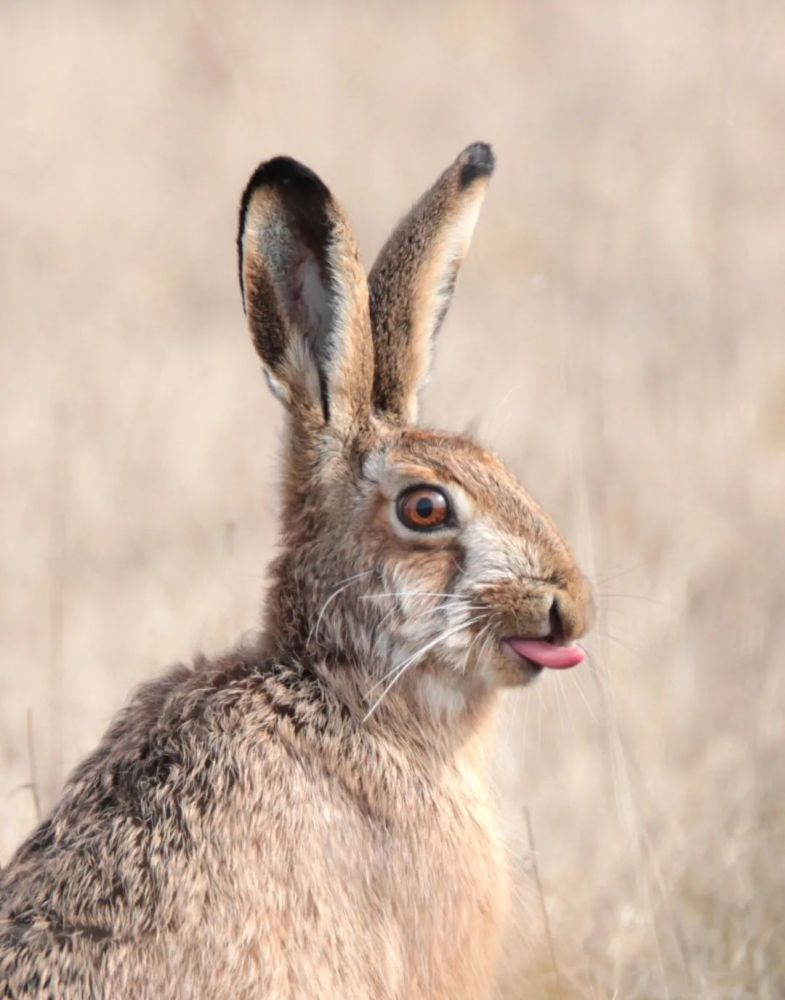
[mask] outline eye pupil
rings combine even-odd
[[[428,498],[420,498],[416,504],[416,512],[419,517],[424,520],[430,519],[434,510],[434,503]]]

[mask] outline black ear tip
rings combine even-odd
[[[260,164],[253,173],[247,185],[242,198],[243,205],[247,206],[253,193],[261,187],[293,184],[308,187],[326,197],[329,193],[327,188],[318,176],[309,168],[293,158],[286,156],[278,156]]]
[[[491,177],[495,167],[495,158],[492,148],[488,143],[476,142],[466,148],[459,158],[462,163],[459,180],[461,188],[466,188],[479,178]]]
[[[243,192],[240,204],[237,243],[240,271],[240,285],[243,290],[242,263],[242,240],[248,208],[254,193],[263,187],[280,187],[299,197],[317,196],[317,202],[325,202],[330,196],[328,188],[312,170],[298,161],[288,156],[277,156],[260,164],[253,173]]]
[[[329,191],[326,186],[312,170],[293,158],[286,156],[278,156],[262,163],[257,167],[248,182],[241,198],[239,231],[241,235],[244,227],[246,214],[253,194],[262,187],[277,187],[288,188],[298,194],[308,192],[326,200],[329,196]]]

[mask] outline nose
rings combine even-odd
[[[564,641],[564,624],[558,596],[554,596],[549,611],[549,619],[550,629],[548,639],[557,643]]]
[[[585,579],[581,579],[568,588],[554,592],[549,609],[549,639],[558,643],[572,642],[584,635],[591,625],[594,615],[594,605],[590,587]]]

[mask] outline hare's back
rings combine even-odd
[[[87,996],[312,996],[316,987],[328,995],[405,996],[415,982],[419,995],[459,995],[458,983],[489,965],[498,887],[499,861],[483,810],[454,770],[439,780],[404,755],[389,753],[348,719],[345,708],[310,674],[244,654],[176,670],[141,688],[94,753],[73,773],[55,810],[15,854],[0,883],[0,983],[8,982],[13,996],[40,996],[45,982],[61,1000]]]
[[[302,769],[295,775],[291,753],[281,738],[282,692],[297,698],[296,672],[279,670],[254,655],[238,654],[216,662],[201,661],[193,668],[177,667],[163,677],[141,687],[128,706],[117,716],[97,750],[74,771],[52,813],[24,843],[0,876],[0,985],[8,986],[13,996],[53,995],[61,998],[109,995],[164,995],[171,992],[172,976],[184,975],[182,995],[199,995],[209,984],[185,988],[197,969],[213,977],[228,962],[240,966],[249,959],[242,952],[243,935],[253,935],[255,917],[266,909],[262,893],[275,882],[274,852],[286,850],[281,834],[298,799],[311,799],[298,788],[306,778]],[[164,993],[153,994],[160,972],[166,981]],[[210,944],[220,950],[207,963],[203,950]]]

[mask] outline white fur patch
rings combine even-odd
[[[289,392],[282,382],[275,377],[266,365],[263,365],[263,372],[268,385],[275,398],[286,405],[290,402]]]
[[[467,704],[466,693],[454,682],[459,679],[452,675],[442,672],[438,675],[427,673],[422,676],[420,683],[420,692],[424,703],[434,718],[449,723],[455,720],[466,710]]]
[[[539,563],[536,545],[520,535],[510,535],[488,519],[477,517],[465,532],[466,561],[465,574],[470,587],[502,582],[513,577],[538,576]]]

